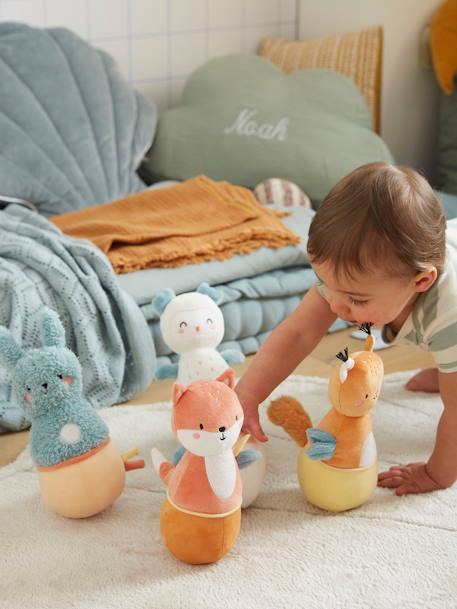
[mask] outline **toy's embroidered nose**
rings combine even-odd
[[[220,428],[219,426],[219,431],[222,432],[224,432],[226,428],[225,426],[221,426]]]
[[[198,325],[195,326],[195,330],[198,334],[201,330],[201,327]]]
[[[42,386],[46,391],[48,386],[48,385],[47,383],[43,383]]]

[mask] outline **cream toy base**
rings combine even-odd
[[[255,450],[261,453],[261,458],[244,468],[240,469],[240,473],[242,484],[242,504],[241,506],[243,509],[249,507],[256,499],[260,492],[266,473],[266,451],[264,446],[256,440],[250,439],[243,446],[243,450]]]
[[[369,499],[376,487],[378,470],[377,461],[370,466],[352,469],[344,469],[332,467],[320,461],[312,460],[307,455],[309,444],[300,450],[298,457],[297,469],[298,477],[302,490],[307,500],[313,505],[322,509],[335,512],[341,512],[361,506]]]
[[[109,440],[105,445],[78,457],[51,467],[38,467],[38,476],[42,497],[47,506],[62,516],[73,518],[83,518],[93,516],[111,505],[120,495],[124,489],[125,479],[125,466],[122,458]]]

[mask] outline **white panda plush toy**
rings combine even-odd
[[[174,364],[162,366],[156,373],[156,378],[177,378],[177,381],[186,386],[197,380],[214,380],[231,365],[237,363],[242,363],[245,359],[243,353],[233,350],[227,350],[220,353],[216,348],[222,340],[224,335],[224,320],[221,310],[216,303],[220,301],[221,296],[218,291],[204,282],[199,287],[196,292],[184,293],[177,296],[169,289],[163,291],[156,296],[153,302],[154,307],[160,316],[160,331],[165,342],[179,357],[178,364]]]
[[[167,289],[158,294],[153,301],[153,305],[160,318],[160,331],[165,342],[179,357],[178,363],[164,365],[157,370],[156,379],[175,378],[186,387],[196,380],[214,380],[231,365],[244,362],[244,354],[235,350],[227,350],[220,352],[215,348],[222,342],[225,328],[222,312],[218,305],[221,299],[221,293],[204,282],[199,287],[196,292],[184,293],[177,296],[172,289]],[[237,460],[242,480],[242,508],[248,507],[258,495],[266,472],[265,448],[255,440],[249,438],[237,456]],[[177,449],[174,460],[175,466],[183,455],[184,449]]]

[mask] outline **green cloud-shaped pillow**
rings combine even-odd
[[[186,84],[179,105],[161,114],[154,144],[148,155],[146,170],[155,179],[186,179],[199,174],[253,188],[261,181],[272,176],[290,180],[300,185],[314,202],[319,202],[339,179],[357,166],[373,161],[392,162],[392,157],[382,139],[372,131],[369,109],[360,92],[348,78],[327,70],[308,70],[286,75],[267,60],[253,55],[233,55],[211,60],[193,73]]]

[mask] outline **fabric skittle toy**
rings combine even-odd
[[[216,351],[224,335],[224,318],[218,305],[223,295],[216,289],[203,282],[195,292],[184,293],[176,296],[173,290],[167,289],[159,293],[153,301],[153,305],[160,318],[160,328],[164,341],[173,351],[179,354],[179,362],[161,367],[156,374],[156,379],[176,378],[180,384],[187,386],[198,380],[214,380],[233,364],[244,362],[244,354],[235,350]],[[237,457],[243,484],[243,508],[247,507],[257,498],[266,473],[266,459],[264,446],[248,436],[244,440],[244,448]],[[173,459],[175,466],[184,452],[180,448]]]
[[[372,428],[370,412],[379,397],[384,372],[382,360],[374,351],[374,338],[371,333],[371,324],[365,324],[361,327],[368,335],[365,344],[365,350],[349,355],[347,348],[336,356],[342,362],[334,369],[329,382],[329,397],[332,407],[315,428],[307,413],[293,397],[282,397],[272,402],[268,410],[268,417],[273,423],[282,427],[302,448],[298,457],[298,478],[303,491],[309,502],[318,507],[332,511],[342,511],[362,505],[370,497],[377,484],[377,453]]]
[[[128,461],[139,450],[133,449],[121,456],[112,445],[107,426],[82,394],[82,373],[80,364],[75,354],[65,347],[65,336],[64,329],[56,313],[45,308],[42,320],[42,347],[25,351],[16,343],[8,329],[0,326],[0,359],[12,374],[13,389],[18,399],[30,414],[31,422],[30,449],[37,469],[42,498],[49,507],[60,515],[72,518],[84,518],[97,514],[112,504],[124,490],[125,470],[143,468],[144,460]]]
[[[197,380],[209,380],[215,378],[227,369],[230,365],[244,362],[244,356],[241,352],[230,350],[219,352],[216,348],[223,339],[225,329],[223,316],[218,304],[222,297],[219,291],[206,283],[202,283],[195,292],[184,293],[177,296],[173,290],[165,289],[154,298],[153,305],[156,311],[160,316],[160,328],[162,336],[165,342],[179,357],[178,363],[163,366],[158,369],[156,375],[156,379],[171,378],[176,378],[178,382],[186,386]]]
[[[167,488],[167,496],[162,507],[160,523],[161,534],[167,548],[179,560],[192,564],[203,564],[215,562],[224,556],[234,545],[239,533],[241,517],[241,479],[233,449],[238,439],[244,418],[242,407],[234,390],[234,372],[228,369],[214,381],[196,381],[188,387],[176,382],[173,389],[172,431],[186,451],[175,468],[155,447],[151,451],[152,464]]]

